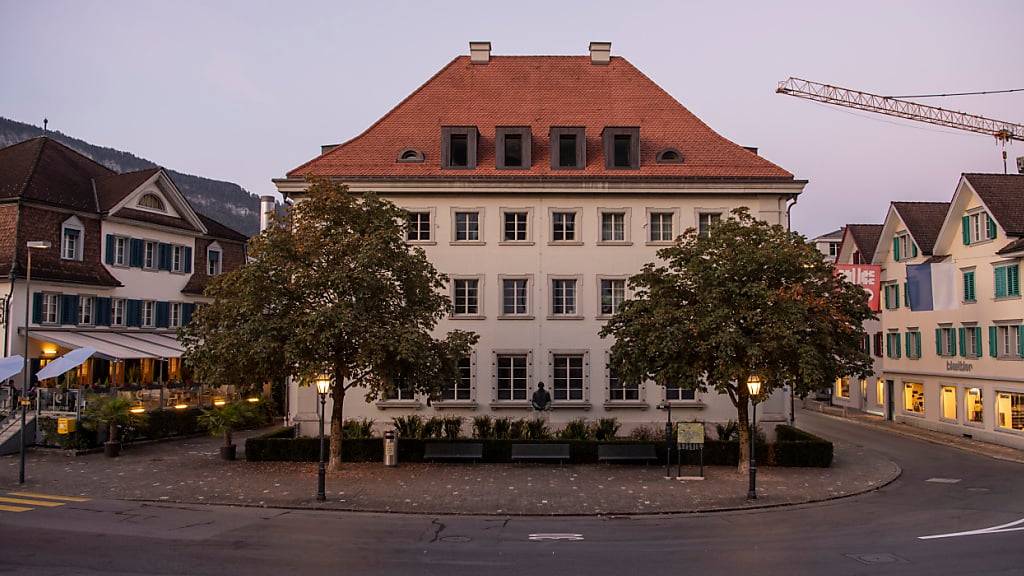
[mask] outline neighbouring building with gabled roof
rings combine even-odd
[[[788,226],[788,208],[807,183],[748,148],[735,144],[712,129],[623,57],[611,56],[609,43],[592,43],[586,56],[491,56],[489,43],[471,43],[470,55],[457,57],[361,134],[341,144],[322,147],[321,153],[274,182],[282,194],[300,203],[311,177],[330,178],[357,191],[373,191],[408,210],[412,223],[406,241],[423,248],[438,270],[449,275],[454,312],[437,329],[467,328],[482,336],[474,353],[460,362],[461,376],[432,401],[396,388],[386,398],[346,403],[346,415],[384,422],[402,414],[530,416],[530,395],[542,381],[554,397],[550,418],[553,428],[575,418],[617,417],[628,429],[665,423],[658,406],[673,405],[673,418],[721,422],[736,418],[729,399],[677,387],[625,386],[606,362],[611,343],[597,334],[628,294],[626,279],[688,227],[705,232],[733,208],[745,207],[765,221]],[[317,415],[314,391],[292,386],[289,398],[289,415],[304,433],[313,433]],[[789,404],[781,393],[765,401],[760,412],[767,422],[785,420]]]
[[[840,245],[844,236],[844,229],[841,228],[814,238],[809,241],[820,252],[827,261],[835,262],[837,259]]]
[[[98,352],[64,382],[73,387],[131,390],[140,405],[154,399],[142,398],[140,387],[163,382],[182,386],[190,380],[180,361],[181,351],[175,330],[187,322],[209,279],[244,263],[246,236],[196,212],[165,170],[156,167],[120,175],[49,137],[38,137],[0,150],[0,303],[4,356],[24,353],[26,303],[28,308],[29,348],[32,375],[58,355],[79,347],[92,347]],[[31,292],[26,296],[26,274],[29,262],[27,242],[49,242],[49,249],[31,249]],[[59,402],[53,409],[74,411],[74,405]],[[39,396],[43,409],[52,395]]]
[[[882,330],[885,340],[883,367],[887,401],[886,414],[897,421],[1024,449],[1024,303],[1021,298],[1020,268],[1024,250],[1024,175],[980,174],[967,173],[961,177],[950,203],[893,203],[875,250],[874,263],[882,265],[883,299]]]

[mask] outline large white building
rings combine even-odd
[[[396,392],[391,397],[367,402],[357,393],[346,405],[346,417],[368,417],[386,426],[393,417],[412,413],[530,417],[529,397],[541,381],[553,395],[552,428],[574,418],[617,417],[627,430],[638,425],[661,425],[666,417],[656,406],[671,402],[675,419],[720,422],[736,418],[729,398],[646,385],[635,388],[623,386],[606,364],[611,343],[597,334],[629,292],[625,280],[686,228],[704,229],[736,207],[748,207],[757,218],[787,226],[788,208],[806,184],[759,155],[720,136],[626,60],[610,56],[610,44],[592,42],[588,56],[491,56],[489,43],[471,43],[470,56],[457,57],[363,133],[296,168],[274,183],[283,195],[301,202],[309,177],[329,177],[356,191],[374,191],[408,210],[413,222],[407,241],[423,248],[437,269],[449,275],[454,312],[437,327],[440,333],[457,328],[478,332],[481,338],[472,356],[463,360],[461,377],[449,385],[440,402]],[[289,415],[308,435],[317,419],[314,390],[291,387]],[[767,400],[758,414],[768,421],[784,421],[790,402],[780,393]]]
[[[1021,298],[1020,270],[1024,249],[1024,175],[963,174],[949,203],[892,203],[873,260],[883,268],[883,298],[882,331],[886,342],[883,368],[889,412],[895,420],[930,429],[976,438],[1024,449],[1024,303]],[[909,273],[913,265],[928,264]]]

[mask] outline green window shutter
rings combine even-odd
[[[993,239],[996,237],[996,226],[995,222],[991,217],[991,216],[986,213],[987,226],[988,230],[988,238]]]
[[[895,338],[895,345],[896,357],[897,359],[901,358],[902,353],[901,348],[901,341],[902,337],[900,333],[894,334]]]
[[[996,326],[989,326],[989,355],[994,358],[998,356],[997,335],[997,330]],[[980,357],[980,341],[977,352]],[[980,336],[980,327],[977,328],[978,334],[976,335]]]
[[[965,246],[970,244],[970,231],[969,216],[962,216],[962,242]]]
[[[918,249],[915,242],[911,241],[911,256],[913,257],[917,257],[918,255]]]
[[[898,283],[893,285],[894,296],[894,300],[893,305],[894,309],[899,309],[900,295],[899,297],[900,291],[900,287]]]
[[[967,271],[963,273],[964,277],[964,301],[973,302],[976,300],[975,289],[975,275],[974,271]]]
[[[40,324],[42,320],[42,315],[43,293],[39,292],[35,292],[33,295],[32,322],[36,324]]]
[[[982,357],[982,331],[981,327],[974,327],[975,335],[975,357]]]
[[[910,299],[910,293],[908,287],[908,282],[904,282],[903,288],[904,294],[904,300],[903,305],[908,308],[911,306]]]
[[[1024,357],[1024,323],[1018,327],[1018,345],[1017,350],[1018,356]]]
[[[920,332],[915,332],[915,358],[922,358],[922,337]]]
[[[107,233],[105,242],[106,246],[105,263],[111,265],[113,264],[114,260],[114,241],[115,239],[113,235]]]
[[[143,258],[144,242],[142,239],[132,238],[129,241],[129,267],[143,267]]]
[[[913,352],[912,333],[907,331],[904,345],[906,357],[910,358],[913,356]]]
[[[890,309],[892,308],[891,303],[891,292],[890,288],[887,284],[884,288],[884,292],[885,308]]]
[[[899,241],[899,237],[893,237],[893,247],[894,258],[897,262],[901,259]]]
[[[183,273],[192,273],[192,247],[184,247],[183,254],[184,261],[183,264]]]
[[[998,298],[1004,297],[1008,295],[1007,286],[1007,273],[1008,267],[997,267],[994,272],[995,284],[995,297]]]
[[[1019,265],[1015,265],[1006,267],[1007,273],[1007,295],[1014,296],[1020,296],[1021,292],[1020,290]]]
[[[941,328],[935,328],[935,335],[936,355],[941,356],[943,352],[942,345],[942,332]]]
[[[966,346],[966,337],[965,339],[966,329],[962,327],[957,330],[958,336],[959,345],[958,349],[960,357],[967,357]]]

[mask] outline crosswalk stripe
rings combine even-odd
[[[8,496],[18,496],[32,498],[36,498],[54,500],[76,502],[86,502],[90,500],[89,498],[70,496],[53,495],[33,492],[8,492]]]
[[[18,504],[23,505],[45,507],[56,507],[65,505],[65,502],[46,501],[37,499],[17,498],[6,497],[0,496],[0,503]]]
[[[32,510],[32,508],[16,506],[0,505],[0,511],[9,512],[22,512]]]

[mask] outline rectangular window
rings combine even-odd
[[[964,356],[969,357],[976,357],[980,356],[981,344],[980,340],[981,332],[980,327],[964,327],[962,334],[962,347],[964,351]]]
[[[42,305],[41,324],[58,324],[58,317],[60,294],[44,293],[42,299]]]
[[[155,301],[142,301],[142,327],[151,328],[155,326]]]
[[[549,140],[550,144],[551,167],[553,170],[564,169],[583,169],[586,165],[586,150],[585,127],[551,127]]]
[[[396,378],[388,388],[385,396],[386,400],[407,400],[405,401],[415,400],[415,395],[412,389],[406,381],[402,378]]]
[[[876,404],[880,406],[885,406],[885,384],[883,379],[879,378],[876,382],[876,388],[875,392],[876,400]]]
[[[111,326],[121,327],[125,326],[126,310],[126,299],[116,298],[111,301]]]
[[[499,401],[516,400],[527,400],[527,354],[504,354],[497,356],[497,392]]]
[[[115,236],[113,244],[114,251],[113,260],[113,264],[119,266],[128,266],[128,253],[129,239],[126,237]]]
[[[65,227],[63,231],[61,258],[69,260],[77,260],[81,259],[80,254],[80,249],[81,231],[77,229]]]
[[[925,406],[924,389],[923,384],[919,383],[906,382],[904,385],[904,411],[920,414],[924,414],[925,410]]]
[[[606,127],[603,133],[605,164],[605,169],[634,169],[639,168],[639,128],[633,127]]]
[[[624,384],[619,377],[617,370],[609,366],[608,371],[608,380],[609,400],[614,401],[635,401],[639,400],[639,384],[628,385]]]
[[[552,212],[552,219],[553,227],[552,236],[552,240],[556,242],[565,241],[572,241],[576,240],[576,212]]]
[[[92,296],[80,296],[78,300],[78,325],[93,325],[95,322],[95,298]]]
[[[453,134],[450,136],[449,153],[450,167],[468,167],[468,135],[464,134]]]
[[[222,270],[221,252],[218,250],[208,250],[207,255],[207,272],[209,276],[215,276],[220,274]]]
[[[921,336],[921,332],[917,331],[907,331],[905,345],[907,357],[911,359],[920,359],[922,354]]]
[[[446,126],[442,128],[442,137],[441,160],[442,168],[471,169],[476,167],[477,159],[477,128],[472,126],[462,126],[458,127]]]
[[[407,228],[407,241],[418,241],[422,242],[431,240],[430,212],[407,212],[408,221]]]
[[[904,233],[894,237],[894,259],[897,261],[901,261],[917,257],[918,253],[917,247],[909,233]]]
[[[721,213],[700,213],[698,216],[698,232],[700,236],[709,236],[711,226],[721,221]],[[833,248],[836,244],[830,244],[830,255],[835,256]]]
[[[850,395],[850,386],[848,378],[837,378],[835,384],[835,388],[836,396],[840,398],[849,399]]]
[[[613,137],[614,141],[614,167],[630,167],[630,159],[631,137],[630,135],[616,135]]]
[[[616,242],[625,241],[625,212],[602,212],[601,217],[601,242]]]
[[[666,401],[696,401],[696,391],[691,388],[685,388],[681,387],[677,384],[668,384],[665,388]]]
[[[584,392],[584,367],[583,355],[579,354],[571,355],[553,355],[553,400],[582,401]]]
[[[466,401],[471,400],[472,372],[472,367],[471,358],[467,357],[463,357],[458,360],[458,375],[455,380],[442,388],[441,399],[444,401]]]
[[[673,230],[673,218],[674,214],[671,212],[651,212],[649,225],[650,231],[650,241],[655,242],[669,242],[674,239]]]
[[[559,163],[559,167],[568,168],[576,167],[576,158],[575,158],[577,143],[577,138],[575,134],[564,134],[558,137]]]
[[[901,345],[901,334],[898,332],[890,332],[886,334],[886,357],[893,359],[898,359],[902,356]]]
[[[146,241],[144,244],[144,258],[143,265],[145,269],[156,269],[158,263],[157,258],[158,242]]]
[[[625,298],[625,280],[619,279],[600,279],[601,298],[600,311],[601,315],[608,316],[616,314]]]
[[[829,244],[829,256],[832,257],[836,257],[838,254],[839,244],[832,242],[830,243]]]
[[[504,167],[523,167],[523,142],[522,135],[518,134],[507,134],[504,138]]]
[[[972,244],[993,239],[996,232],[995,227],[995,223],[987,212],[982,211],[965,216],[964,220],[967,226],[964,236],[968,241],[964,244]]]
[[[899,284],[894,282],[884,285],[884,294],[885,308],[889,310],[894,310],[900,308],[899,289]]]
[[[576,279],[554,279],[552,282],[552,315],[575,315],[577,312],[576,297]]]
[[[502,311],[503,315],[526,315],[528,311],[527,291],[528,279],[504,279],[502,283]]]
[[[965,389],[964,398],[965,413],[967,421],[971,423],[984,423],[982,392],[980,388],[973,387]]]
[[[962,272],[963,288],[963,301],[966,303],[971,303],[976,302],[975,279],[975,270],[966,270]]]
[[[480,284],[478,279],[454,279],[454,315],[475,315],[479,313],[478,299],[479,295],[478,289]]]
[[[940,400],[941,418],[948,420],[957,420],[957,409],[956,388],[952,386],[941,386]]]
[[[528,228],[527,228],[529,213],[525,211],[507,211],[503,213],[504,224],[503,237],[504,241],[509,242],[528,241]]]
[[[1024,393],[1002,392],[997,393],[997,404],[996,408],[997,426],[1002,429],[1024,431]]]
[[[171,272],[182,272],[184,269],[184,246],[177,245],[173,245],[171,255]]]
[[[1020,327],[1016,325],[999,325],[995,327],[996,329],[996,356],[1000,358],[1019,358],[1019,345],[1018,341],[1020,333]]]
[[[952,327],[939,327],[936,332],[936,351],[938,355],[950,357],[956,355],[956,330]]]
[[[182,316],[183,304],[179,302],[173,302],[169,304],[169,311],[168,326],[171,328],[177,328],[182,326]]]
[[[455,241],[480,241],[479,230],[479,212],[455,212]]]
[[[1021,295],[1020,285],[1019,264],[999,266],[994,268],[995,294],[995,298],[1018,297]]]

